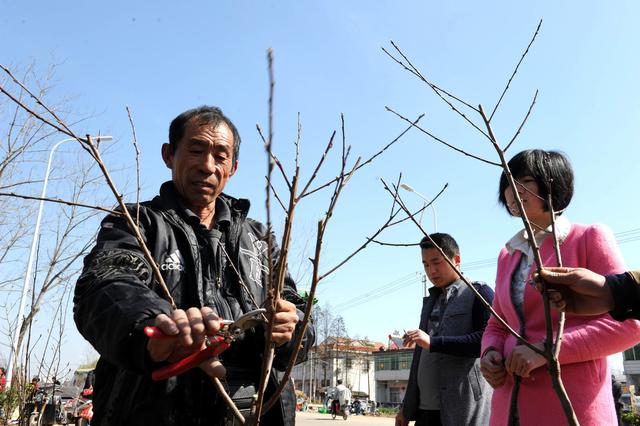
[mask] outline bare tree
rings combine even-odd
[[[383,47],[383,51],[398,64],[428,86],[433,92],[438,97],[462,119],[493,146],[499,161],[490,160],[468,152],[417,125],[413,126],[432,140],[442,144],[464,155],[493,166],[501,168],[509,183],[528,237],[528,241],[533,251],[537,269],[541,270],[543,266],[538,246],[534,237],[533,227],[527,216],[519,194],[519,184],[511,174],[505,154],[517,138],[529,117],[536,102],[538,91],[534,94],[526,114],[508,143],[500,144],[492,128],[492,120],[506,94],[519,68],[536,38],[542,23],[541,20],[532,38],[517,64],[491,112],[487,114],[482,105],[475,106],[430,81],[409,59],[392,40],[393,53]],[[570,425],[577,425],[578,421],[561,379],[558,357],[561,345],[564,326],[564,313],[560,314],[559,320],[555,325],[551,318],[550,306],[544,283],[542,283],[542,302],[544,307],[546,327],[546,337],[543,349],[538,348],[510,327],[491,307],[480,295],[461,273],[460,277],[508,332],[517,338],[519,342],[545,358],[553,386]],[[407,215],[421,231],[438,249],[449,264],[453,267],[449,259],[434,242],[406,206],[398,194],[397,185],[389,185],[383,181],[384,187]],[[559,246],[555,226],[555,212],[551,203],[549,206],[557,265],[561,265]],[[517,403],[510,409],[510,420],[516,419],[517,414]],[[390,108],[386,108],[391,112],[406,122],[411,122],[408,118]],[[480,123],[478,124],[467,114],[475,114]],[[551,189],[551,182],[547,182],[547,186]]]

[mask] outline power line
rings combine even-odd
[[[368,292],[343,302],[333,307],[337,311],[343,311],[359,305],[366,302],[377,299],[418,281],[423,274],[422,272],[416,271],[396,279],[380,286]],[[496,267],[497,258],[487,258],[463,263],[462,268],[465,271],[469,271],[491,267]],[[640,240],[640,228],[635,228],[630,230],[624,231],[614,234],[619,245]]]
[[[422,274],[416,271],[388,283],[382,285],[368,292],[345,301],[333,307],[337,311],[342,311],[369,301],[382,297],[389,293],[419,281]]]

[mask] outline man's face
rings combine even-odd
[[[458,279],[459,277],[455,269],[450,266],[436,248],[422,249],[422,260],[425,272],[427,276],[434,286],[441,288],[446,287]],[[459,267],[460,261],[460,255],[456,255],[450,259],[456,267]]]
[[[187,122],[184,134],[173,154],[171,152],[168,144],[163,144],[162,153],[166,166],[172,170],[172,179],[175,186],[184,199],[188,207],[196,213],[215,207],[215,201],[226,185],[229,179],[235,172],[237,168],[237,163],[234,159],[234,144],[233,133],[225,123],[220,123],[215,127],[210,124],[200,124],[197,116]]]

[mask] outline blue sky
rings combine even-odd
[[[576,195],[566,215],[575,222],[608,224],[616,234],[633,230],[621,247],[629,268],[640,267],[636,194],[640,98],[638,49],[640,5],[635,1],[601,2],[520,2],[332,1],[138,2],[20,1],[0,0],[0,62],[13,67],[32,62],[43,71],[50,63],[59,63],[55,97],[72,97],[71,106],[79,115],[92,114],[76,131],[115,135],[120,161],[134,163],[125,104],[132,109],[142,153],[143,199],[154,195],[160,183],[170,177],[159,156],[170,120],[183,110],[201,104],[217,104],[236,122],[243,139],[239,169],[226,192],[253,200],[252,217],[263,219],[265,158],[254,124],[266,127],[268,84],[265,59],[267,47],[275,50],[275,151],[291,170],[297,113],[302,114],[302,165],[307,174],[335,128],[339,130],[341,113],[345,114],[347,140],[355,156],[367,157],[405,129],[405,124],[384,109],[387,105],[411,118],[426,112],[422,126],[468,151],[494,159],[493,148],[446,107],[422,84],[394,63],[379,49],[393,39],[422,71],[436,83],[474,104],[492,108],[540,20],[544,20],[540,33],[493,123],[499,140],[508,141],[522,119],[536,88],[540,91],[535,109],[510,155],[527,148],[558,149],[568,154],[576,171]],[[411,130],[389,153],[356,176],[346,189],[330,225],[322,258],[328,268],[342,259],[385,221],[391,204],[378,179],[393,181],[401,171],[405,181],[429,198],[448,182],[450,187],[437,202],[438,230],[453,234],[460,244],[470,277],[494,283],[494,259],[505,241],[521,226],[496,204],[499,170],[453,152]],[[341,308],[350,334],[383,341],[388,333],[417,326],[422,294],[418,250],[374,246],[321,284],[319,300]],[[315,224],[326,208],[328,194],[316,196],[300,207],[295,235],[296,256],[291,258],[291,270],[297,272],[314,240]],[[408,224],[379,237],[388,242],[413,242],[421,238],[416,228]],[[329,161],[320,180],[334,176],[337,161]],[[416,208],[423,202],[412,194],[405,194],[405,200]],[[73,364],[82,351],[67,354]],[[80,340],[71,329],[70,342]]]

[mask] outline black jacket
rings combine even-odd
[[[157,367],[148,357],[146,349],[147,338],[142,333],[143,326],[152,325],[157,314],[172,312],[169,303],[160,296],[153,274],[124,218],[109,216],[103,220],[95,248],[85,259],[83,272],[77,283],[74,300],[74,318],[80,332],[101,355],[95,371],[96,379],[94,394],[94,425],[217,425],[223,422],[225,407],[207,376],[198,368],[165,381],[155,382],[150,379],[150,372]],[[141,204],[139,213],[140,227],[152,256],[161,267],[163,275],[177,306],[181,308],[215,306],[216,296],[238,300],[232,312],[220,315],[238,317],[241,313],[256,308],[247,292],[238,282],[238,274],[227,262],[222,273],[223,283],[218,290],[203,282],[202,255],[194,229],[190,225],[172,183],[168,182],[161,186],[160,196]],[[231,216],[224,240],[226,251],[256,303],[260,305],[266,300],[267,274],[267,245],[263,240],[266,230],[265,226],[247,217],[250,202],[221,194],[219,198],[228,208]],[[236,342],[220,357],[227,369],[227,381],[230,386],[256,382],[259,373],[264,344],[264,330],[260,328],[246,332],[244,339]],[[281,398],[263,421],[267,424],[294,424],[295,397],[292,386],[288,386]],[[278,370],[284,369],[291,355],[292,342],[277,349],[274,368],[267,394],[277,383]],[[287,275],[283,297],[296,304],[301,318],[303,301],[297,293],[295,283]],[[298,357],[299,362],[306,358],[306,351],[313,343],[312,327],[308,327],[303,349]],[[273,259],[278,259],[278,250],[274,248]],[[130,211],[135,214],[135,206],[130,206]]]
[[[614,309],[610,313],[613,318],[619,321],[623,321],[630,318],[636,319],[640,319],[640,271],[632,271],[621,274],[606,275],[606,283],[609,287],[612,293],[614,300]]]

